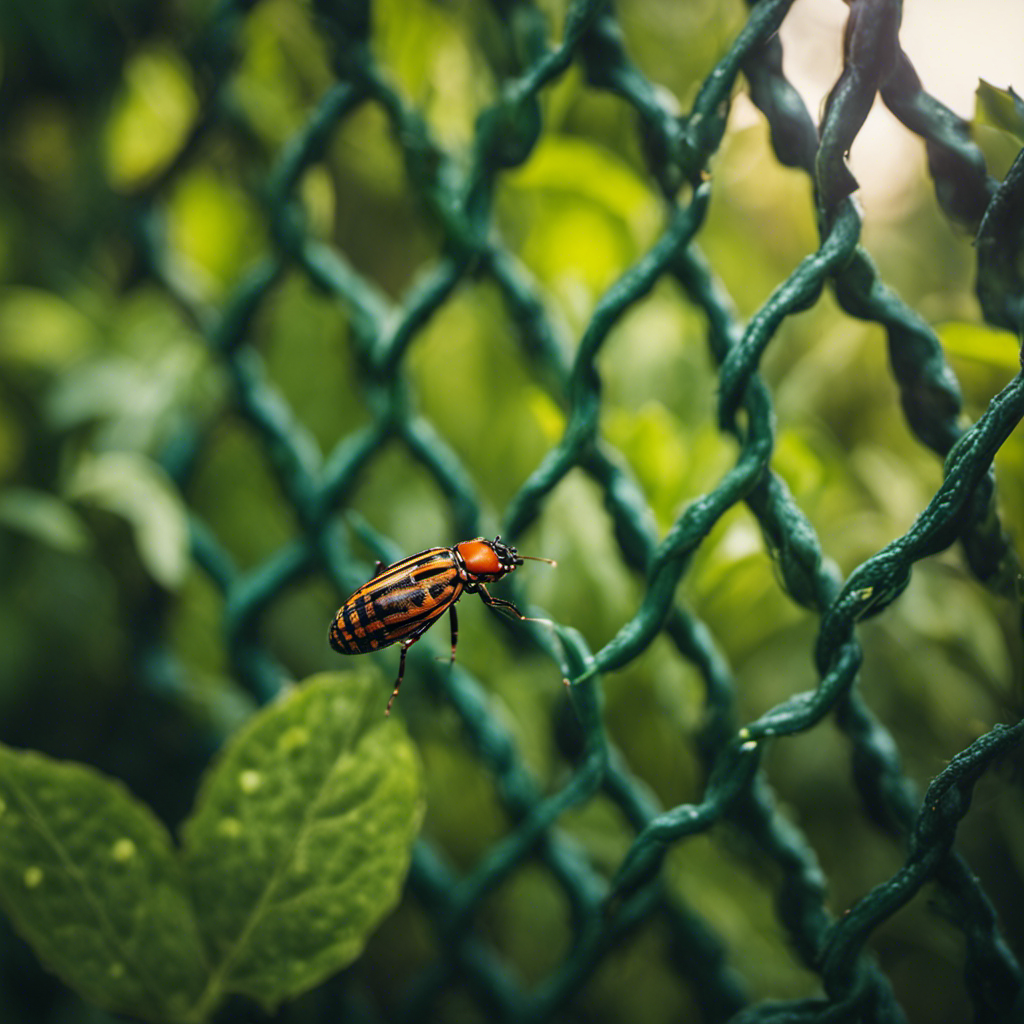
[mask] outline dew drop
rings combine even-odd
[[[126,837],[119,839],[112,845],[111,852],[113,859],[120,863],[124,863],[133,858],[136,852],[136,847],[134,842]]]

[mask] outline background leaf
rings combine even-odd
[[[938,333],[944,349],[950,356],[986,364],[1013,374],[1019,366],[1019,342],[1012,333],[987,326],[951,321],[938,326]]]
[[[394,675],[397,651],[340,661],[324,639],[326,619],[388,547],[402,554],[505,528],[514,497],[564,435],[573,398],[565,373],[604,293],[647,253],[690,188],[665,194],[698,141],[727,112],[725,135],[707,166],[711,202],[694,244],[711,268],[733,337],[820,241],[812,175],[778,160],[773,144],[798,133],[798,96],[783,88],[769,125],[742,76],[717,108],[692,117],[709,75],[763,5],[720,0],[497,4],[377,0],[364,46],[360,4],[40,1],[3,5],[0,175],[0,489],[19,488],[0,512],[0,741],[90,763],[120,779],[172,828],[187,818],[213,750],[285,681],[376,663]],[[707,964],[658,901],[624,932],[587,914],[586,885],[614,876],[646,814],[702,800],[713,741],[818,681],[813,657],[819,617],[782,593],[778,560],[751,510],[735,507],[699,545],[675,599],[696,617],[697,654],[672,631],[600,683],[603,721],[623,768],[618,796],[606,788],[537,833],[536,800],[578,785],[586,747],[555,664],[474,597],[461,601],[458,665],[450,672],[444,622],[414,649],[399,710],[421,753],[428,804],[421,851],[438,870],[380,925],[344,975],[278,1009],[276,1024],[402,1019],[468,1021],[542,1016],[535,993],[548,992],[549,1018],[658,1024],[732,1016],[713,992],[820,998],[822,979],[795,967],[786,949],[811,948],[815,912],[798,912],[784,853],[736,827],[681,841],[663,879],[670,900],[686,899],[716,958]],[[649,587],[631,532],[660,541],[682,511],[713,492],[739,456],[735,437],[718,429],[719,378],[705,314],[670,271],[616,322],[601,345],[597,449],[615,476],[581,462],[552,490],[516,543],[560,568],[526,567],[494,590],[603,648],[637,612]],[[906,4],[899,39],[927,92],[898,91],[932,133],[928,143],[876,104],[849,151],[863,213],[862,242],[888,288],[938,329],[963,393],[965,427],[1018,370],[1015,338],[980,328],[973,217],[1020,154],[1014,95],[983,89],[970,129],[986,165],[934,99],[969,119],[979,77],[1021,93],[1023,5],[980,0],[963,19],[947,5]],[[778,328],[761,364],[778,423],[773,463],[818,536],[824,558],[846,573],[906,532],[943,479],[943,461],[914,438],[900,397],[958,414],[926,381],[939,366],[924,339],[907,355],[927,373],[902,396],[880,325],[845,315],[831,290]],[[856,629],[865,664],[859,685],[908,781],[921,787],[992,722],[1022,717],[1020,604],[991,597],[956,549],[921,561],[900,601]],[[873,755],[829,721],[772,745],[764,761],[782,834],[802,835],[828,882],[826,909],[837,914],[899,868],[906,845],[876,825],[878,800],[858,789]],[[871,947],[908,1020],[963,1024],[985,1015],[965,989],[962,918],[933,914],[938,889],[895,916]],[[1024,949],[1024,818],[1014,772],[987,778],[957,841],[987,891],[1018,964]],[[816,123],[840,71],[847,4],[793,4],[763,56],[782,46],[785,72]],[[40,965],[0,915],[0,1020],[7,1024],[110,1024]],[[1024,520],[1024,431],[1016,429],[996,458],[1000,517],[1019,554]],[[268,1019],[243,995],[223,1002],[219,979],[203,1001],[221,1024]],[[110,489],[69,497],[79,467],[99,458]],[[160,544],[172,539],[174,592],[153,575]],[[384,376],[376,359],[393,340],[406,347]],[[82,518],[91,544],[78,550],[66,507]],[[451,973],[448,936],[473,952]],[[596,20],[572,45],[579,14]],[[205,889],[242,885],[222,872]],[[250,871],[243,843],[231,870]],[[901,776],[893,758],[878,783]]]
[[[76,512],[60,499],[46,492],[20,487],[12,487],[0,493],[0,526],[17,531],[58,549],[74,553],[88,550],[91,540],[88,530]]]
[[[90,768],[0,746],[0,900],[17,928],[44,962],[87,999],[109,1010],[136,1015],[151,1021],[188,1021],[206,975],[197,927],[170,840],[163,826],[119,784]]]
[[[386,695],[378,680],[361,675],[323,674],[312,679],[260,713],[231,741],[203,787],[194,814],[185,827],[186,863],[202,928],[214,955],[214,979],[208,999],[227,992],[246,993],[270,1007],[307,989],[357,958],[369,933],[397,901],[422,816],[419,769],[412,745],[397,721],[383,718]]]
[[[129,452],[110,452],[82,459],[68,488],[71,496],[122,516],[132,525],[140,558],[153,577],[167,588],[180,584],[187,566],[188,548],[188,528],[185,508],[180,496],[157,464],[144,456]]]
[[[131,191],[164,168],[179,148],[196,113],[196,101],[187,67],[175,53],[167,51],[152,50],[138,52],[125,67],[124,84],[107,126],[105,154],[110,179],[115,188]]]
[[[26,366],[41,370],[61,367],[83,356],[93,339],[94,327],[66,298],[44,290],[21,286],[3,288],[0,292],[0,363],[10,366]]]
[[[1001,129],[1011,134],[1020,142],[1024,142],[1024,102],[1012,87],[1006,90],[996,87],[981,79],[976,92],[975,124]]]

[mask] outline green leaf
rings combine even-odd
[[[91,536],[78,514],[62,500],[48,493],[24,487],[12,487],[0,492],[0,525],[32,537],[56,549],[71,553],[79,553],[89,549],[91,542]]]
[[[26,287],[0,288],[0,362],[21,365],[43,370],[53,370],[72,362],[87,353],[95,341],[96,333],[88,319],[71,304],[54,293]]]
[[[974,124],[1003,130],[1014,136],[1018,142],[1024,144],[1024,100],[1011,89],[1006,90],[1000,89],[980,79],[975,96],[975,111]]]
[[[649,400],[635,411],[609,407],[604,417],[604,427],[609,437],[628,459],[645,491],[662,528],[667,528],[678,511],[678,505],[685,492],[685,484],[690,465],[688,437],[683,424],[658,400]]]
[[[126,191],[138,188],[164,168],[179,150],[196,115],[197,102],[188,67],[176,53],[162,49],[138,51],[126,65],[122,92],[117,99],[106,127],[105,154],[109,178],[116,189]]]
[[[943,348],[949,355],[977,362],[1014,373],[1019,369],[1019,341],[1014,333],[993,328],[987,325],[951,321],[940,325],[937,329]]]
[[[132,525],[140,558],[154,579],[170,589],[180,584],[188,567],[189,535],[186,510],[179,492],[157,464],[141,454],[130,452],[108,452],[83,458],[68,486],[69,497],[87,502],[123,517]]]
[[[361,952],[368,934],[397,902],[423,812],[419,769],[413,746],[399,723],[383,716],[386,694],[371,676],[326,674],[314,677],[253,718],[229,744],[204,783],[195,811],[184,830],[185,859],[203,932],[213,955],[214,975],[206,1002],[211,1006],[228,992],[248,994],[269,1008],[309,988],[353,961]]]
[[[168,241],[192,280],[207,294],[221,294],[267,244],[255,205],[243,190],[202,167],[178,177],[168,208]]]
[[[637,243],[646,244],[653,240],[661,221],[661,210],[656,196],[645,181],[618,155],[582,138],[552,135],[541,140],[528,161],[520,168],[508,175],[508,186],[515,189],[552,192],[564,197],[584,198],[628,226]]]
[[[621,157],[587,140],[565,136],[547,136],[539,142],[527,162],[506,176],[498,216],[522,261],[577,314],[614,281],[642,250],[655,242],[662,221],[660,204],[645,182]]]
[[[198,929],[170,839],[162,825],[118,783],[87,767],[55,761],[33,752],[19,752],[0,746],[0,904],[41,959],[86,999],[106,1009],[154,1021],[187,1022],[207,976]]]

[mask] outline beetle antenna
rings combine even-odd
[[[534,560],[544,562],[554,567],[557,567],[557,561],[551,559],[538,556],[531,556],[521,555],[520,558],[528,560]]]

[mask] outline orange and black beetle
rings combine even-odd
[[[484,584],[497,581],[523,564],[524,559],[544,561],[555,566],[554,560],[519,555],[514,546],[502,543],[499,535],[494,541],[478,538],[448,547],[430,548],[386,566],[378,561],[376,574],[347,599],[338,611],[329,630],[330,644],[338,653],[351,655],[374,652],[398,642],[402,644],[398,676],[385,713],[389,713],[402,681],[408,649],[448,610],[450,615],[452,658],[454,662],[458,631],[458,625],[455,605],[464,592],[479,594],[486,605],[508,609],[521,620],[527,620],[511,602],[493,598]]]

